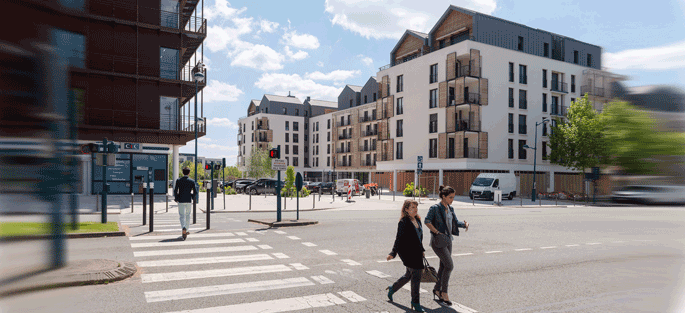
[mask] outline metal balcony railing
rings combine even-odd
[[[337,148],[336,151],[338,153],[350,153],[351,150],[350,147],[345,147],[343,148]]]
[[[98,3],[106,3],[106,5],[101,5],[93,8],[87,1],[85,11],[97,16],[114,18],[141,23],[149,24],[166,28],[176,29],[188,32],[198,33],[206,35],[207,31],[207,20],[203,18],[192,16],[186,14],[169,11],[161,10],[157,7],[151,7],[140,5],[132,5],[110,0],[99,0]]]
[[[581,86],[581,95],[583,95],[587,93],[593,96],[602,97],[607,97],[607,94],[605,93],[605,89],[600,87],[594,87],[586,85],[582,85],[584,86]]]
[[[378,135],[378,131],[376,130],[371,130],[369,131],[361,131],[361,136],[363,137],[370,136],[374,136]]]
[[[552,81],[550,88],[551,91],[566,93],[568,93],[568,85],[567,83]]]
[[[199,72],[203,73],[205,78],[202,82],[198,82],[199,85],[205,85],[208,80],[206,67],[201,70],[196,66],[198,65],[192,65],[189,63],[184,66],[182,66],[180,72],[179,79],[183,81],[195,82],[194,75],[195,73]]]
[[[363,116],[359,118],[359,122],[362,123],[366,122],[375,121],[376,119],[376,115],[371,115],[373,116]]]
[[[455,127],[456,131],[473,131],[477,132],[481,131],[480,123],[476,122],[477,121],[472,121],[469,119],[458,119],[457,118]]]
[[[352,135],[347,133],[346,134],[342,134],[338,136],[339,141],[340,140],[351,139],[352,137]]]
[[[456,75],[457,78],[461,77],[470,76],[476,77],[480,77],[480,75],[475,75],[475,69],[477,68],[470,65],[462,65],[464,66],[457,67],[457,71]],[[481,66],[477,69],[482,70]]]
[[[568,107],[564,106],[560,106],[558,105],[556,106],[552,106],[551,109],[551,115],[560,116],[566,116]]]
[[[377,150],[375,145],[366,145],[368,146],[363,146],[360,150],[364,152],[373,151]]]
[[[464,157],[466,158],[470,158],[479,159],[480,157],[479,149],[477,148],[468,148],[468,149],[464,151]]]
[[[346,126],[352,125],[351,124],[351,120],[347,119],[349,120],[344,121],[340,122],[342,121],[337,121],[336,124],[337,127]]]
[[[480,94],[478,93],[465,93],[463,97],[464,98],[456,99],[450,99],[450,106],[465,104],[480,104]]]

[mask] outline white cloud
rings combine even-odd
[[[261,19],[260,19],[259,23],[260,27],[260,31],[259,32],[271,33],[275,32],[277,28],[280,25],[276,22],[272,22],[267,20]]]
[[[451,4],[487,14],[492,14],[497,7],[496,0],[455,0],[424,1],[402,0],[381,0],[371,1],[349,0],[326,0],[325,11],[331,15],[331,23],[358,34],[366,38],[385,39],[383,38],[399,39],[406,29],[428,32]]]
[[[230,3],[226,0],[216,0],[214,6],[209,6],[205,12],[205,18],[215,23],[218,19],[229,19],[234,17],[246,11],[245,7],[238,9],[230,7]]]
[[[229,146],[217,144],[208,144],[200,142],[198,145],[198,150],[200,149],[214,151],[218,150],[225,151],[238,151],[238,146]],[[203,153],[206,157],[208,155],[204,153]]]
[[[236,86],[221,82],[217,80],[211,79],[208,84],[204,89],[204,93],[203,98],[205,102],[229,101],[230,102],[237,101],[239,96],[244,93]]]
[[[342,88],[319,84],[310,79],[304,79],[295,73],[291,75],[278,73],[264,73],[254,85],[259,88],[274,94],[286,94],[290,92],[300,99],[302,100],[309,96],[316,99],[335,101],[342,90]]]
[[[315,80],[322,80],[343,81],[348,79],[354,76],[362,74],[360,70],[347,71],[345,70],[336,70],[329,73],[325,74],[318,71],[311,73],[307,73],[305,76],[310,79]]]
[[[317,49],[320,45],[317,37],[309,34],[299,34],[294,30],[291,32],[286,32],[284,35],[284,43],[287,45],[302,49]]]
[[[208,126],[227,127],[231,129],[236,129],[238,128],[237,124],[233,122],[227,118],[210,118],[208,119],[207,120],[207,124]],[[211,140],[210,138],[208,141]]]
[[[289,46],[285,46],[284,50],[289,59],[294,60],[301,60],[306,58],[307,56],[308,58],[308,53],[299,49],[297,53],[294,53],[291,51]]]
[[[208,137],[205,136],[198,139],[198,140],[202,142],[209,142],[213,140]]]
[[[626,70],[630,69],[649,70],[668,70],[672,69],[685,68],[685,41],[662,46],[639,49],[626,50],[614,53],[604,53],[602,65],[612,70]]]
[[[317,62],[317,66],[322,67],[324,66],[324,63],[322,61],[318,61],[320,62]]]
[[[372,66],[373,64],[373,59],[369,57],[365,56],[361,54],[357,55],[366,66]]]
[[[242,66],[256,69],[264,71],[279,70],[283,68],[282,62],[284,61],[284,56],[267,46],[261,45],[251,45],[249,48],[237,49],[236,51],[231,65],[236,66]]]

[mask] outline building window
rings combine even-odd
[[[524,49],[524,38],[522,36],[518,36],[518,49],[519,51],[523,51]]]
[[[436,89],[431,89],[429,93],[430,98],[429,99],[429,108],[436,108],[437,106],[438,98],[438,90]]]
[[[318,133],[316,134],[316,138],[315,142],[317,143],[321,142],[319,140],[320,138]]]
[[[288,131],[289,131],[289,121],[285,121],[285,130]]]
[[[429,133],[437,133],[438,129],[438,114],[436,113],[437,114],[432,114],[430,115],[429,124]]]
[[[161,26],[172,28],[179,28],[179,0],[162,0],[160,6]]]
[[[576,87],[575,80],[575,75],[571,75],[571,92],[573,93],[577,92],[575,91]]]
[[[587,56],[587,66],[590,67],[592,66],[592,55],[588,53]]]
[[[327,122],[327,129],[331,129],[331,119],[328,119]]]
[[[293,145],[293,153],[294,155],[298,155],[299,154],[299,150],[298,145]]]
[[[251,142],[254,142],[255,133],[252,133],[251,136]]]
[[[289,154],[289,145],[285,145],[285,154]]]
[[[299,109],[295,109],[295,116],[299,116]]]
[[[349,107],[353,107],[353,101],[351,98],[350,101]]]
[[[437,139],[429,139],[429,158],[437,158]]]
[[[397,75],[397,82],[396,91],[398,92],[402,92],[403,90],[403,75],[399,75],[398,77]]]
[[[299,131],[299,123],[294,121],[293,124],[293,131]]]
[[[373,101],[375,102],[377,99],[376,93],[373,93]]]
[[[285,142],[289,142],[289,133],[285,133]]]
[[[519,90],[519,109],[527,109],[527,91],[525,90]]]
[[[547,142],[542,142],[542,158],[543,160],[547,160],[548,159],[547,146]]]
[[[160,130],[177,130],[178,111],[179,111],[178,107],[179,99],[174,97],[168,97],[160,96]]]
[[[396,121],[396,137],[402,137],[403,135],[403,120],[400,119]]]
[[[519,144],[518,155],[519,153],[518,159],[523,160],[525,160],[527,157],[526,148],[525,150],[524,145],[526,145],[526,140],[519,140]]]
[[[332,152],[330,151],[331,145],[330,144],[327,144],[327,154],[329,154]]]
[[[508,158],[510,159],[514,159],[514,148],[513,150],[514,140],[512,139],[508,139]]]
[[[283,115],[287,115],[287,108],[284,107],[283,110]]]
[[[308,140],[308,134],[304,134],[304,142],[307,142]]]
[[[543,48],[543,56],[545,57],[549,57],[549,43],[544,43]]]
[[[547,70],[543,69],[542,72],[542,86],[543,88],[547,88]]]
[[[396,159],[403,159],[403,142],[398,142],[396,145]]]
[[[330,157],[331,156],[327,157],[327,166],[330,167]]]
[[[543,123],[542,126],[542,136],[547,136],[547,127],[546,123]],[[543,116],[542,120],[544,121],[545,119]]]
[[[253,120],[251,124],[252,130],[254,130],[254,124],[255,124]]]
[[[398,98],[397,100],[396,111],[395,115],[399,115],[403,114],[403,98]]]
[[[439,64],[434,64],[430,66],[430,70],[429,83],[434,83],[438,81],[438,69],[437,65]]]
[[[327,133],[327,140],[329,143],[331,139],[330,138],[330,134],[332,133],[328,132]]]
[[[52,32],[52,40],[53,44],[57,49],[59,55],[68,61],[69,66],[80,68],[85,68],[85,36],[80,34],[66,31],[59,29],[54,29]],[[71,8],[77,8],[72,5],[80,6],[83,10],[83,0],[80,0],[81,4],[64,5]],[[176,49],[176,59],[178,56],[178,52]],[[80,2],[71,0],[71,2]],[[166,47],[161,49],[167,49]]]
[[[574,54],[573,59],[574,57],[573,62],[574,64],[578,64],[579,62],[579,53],[576,49],[575,51],[574,49],[573,56]]]
[[[526,121],[527,119],[526,115],[519,115],[519,134],[527,134],[527,125]]]
[[[179,57],[179,50],[170,48],[160,47],[160,77],[162,78],[175,80],[178,79]]]
[[[514,133],[514,115],[513,113],[509,113],[508,116],[508,132],[510,133]]]
[[[527,84],[527,66],[525,65],[519,65],[519,82],[522,84]]]
[[[542,95],[542,112],[547,112],[548,108],[546,107],[548,106],[547,99],[547,95],[548,94],[544,93]]]
[[[368,103],[367,99],[367,95],[364,95],[364,102],[365,104]]]
[[[509,106],[510,108],[514,108],[514,90],[513,88],[509,88]]]
[[[510,82],[514,82],[514,63],[510,62],[509,65],[509,80]]]
[[[295,167],[299,166],[298,161],[298,157],[293,157],[293,166]]]

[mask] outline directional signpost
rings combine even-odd
[[[280,145],[278,148],[270,150],[270,158],[272,158],[272,170],[277,170],[276,194],[277,192],[277,222],[281,222],[281,171],[287,169],[287,165],[286,160],[280,160]]]
[[[422,175],[423,161],[423,156],[417,156],[417,180],[418,182],[417,187],[419,191],[419,202],[421,199],[420,178],[421,173]]]

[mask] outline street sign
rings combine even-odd
[[[423,167],[423,163],[418,163],[417,166],[418,169],[422,169]]]
[[[287,164],[285,159],[272,159],[272,170],[283,171],[285,171],[287,168]]]
[[[296,176],[296,182],[295,180],[297,191],[300,191],[302,189],[303,183],[303,179],[301,173],[298,172]]]
[[[418,163],[422,163],[423,161],[423,156],[417,156],[417,161]]]
[[[147,171],[148,169],[148,167],[141,166],[137,166],[136,169],[136,170],[143,171]]]
[[[422,170],[420,167],[417,171],[417,174],[420,175],[422,174]]]

